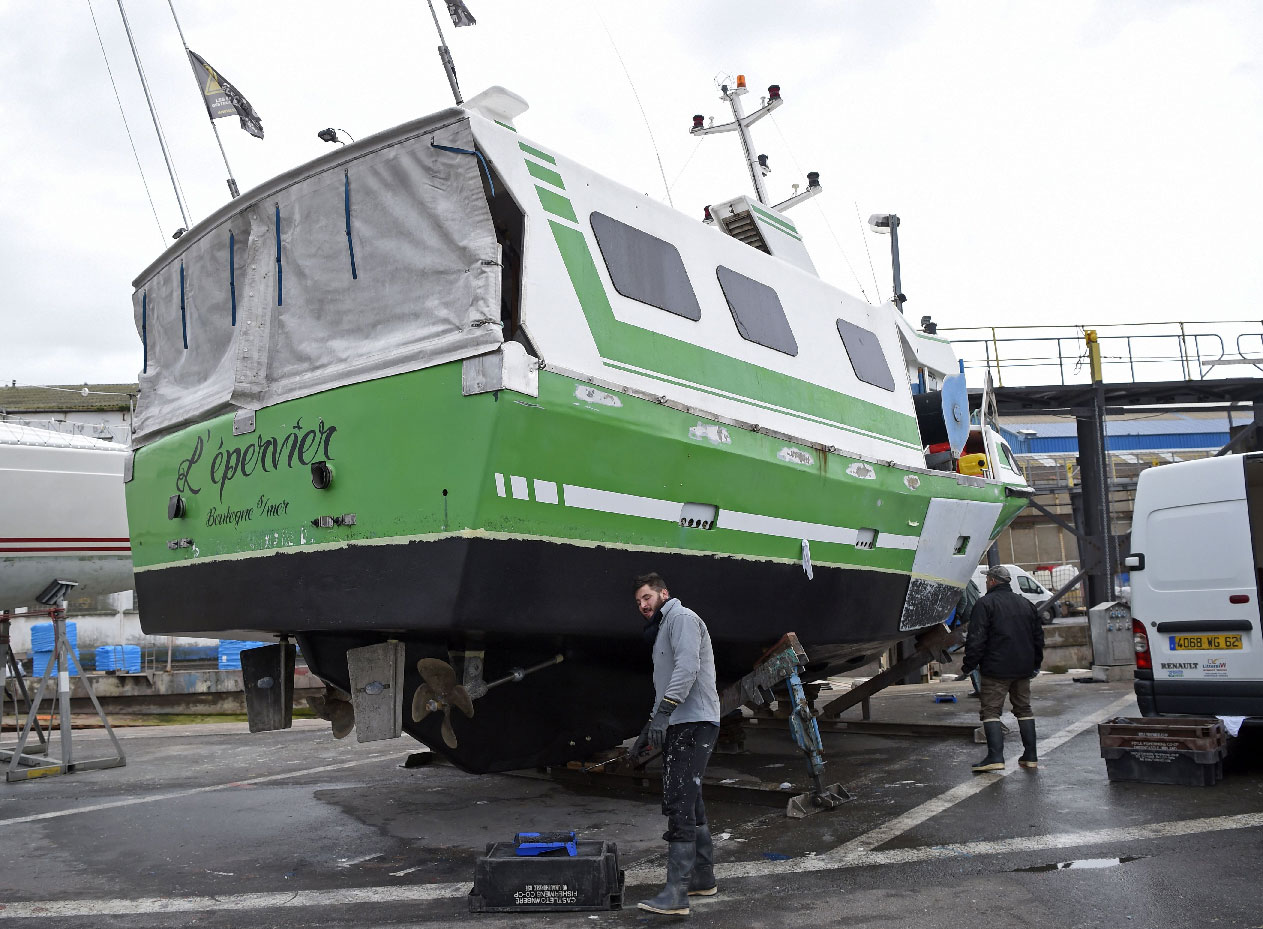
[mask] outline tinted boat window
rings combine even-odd
[[[772,288],[720,265],[717,270],[717,276],[735,323],[741,335],[745,339],[792,356],[797,356],[798,347],[778,296]]]
[[[836,319],[836,326],[852,365],[855,374],[859,380],[889,391],[894,391],[895,383],[879,341],[873,332],[842,319]]]
[[[622,295],[692,320],[700,320],[701,310],[678,251],[672,244],[598,212],[592,212],[589,219],[615,289]]]

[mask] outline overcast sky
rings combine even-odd
[[[499,83],[526,97],[532,108],[516,121],[520,131],[654,198],[667,199],[651,132],[677,209],[700,218],[703,205],[749,191],[735,136],[688,136],[693,113],[728,119],[715,79],[744,72],[752,89],[748,110],[769,83],[780,83],[786,104],[755,128],[756,146],[771,157],[771,198],[784,199],[809,170],[819,171],[826,193],[793,212],[823,277],[874,303],[891,295],[888,239],[863,232],[856,213],[898,212],[908,316],[931,314],[941,326],[1039,324],[1092,325],[1147,321],[1203,321],[1261,318],[1263,227],[1263,6],[1252,0],[1062,0],[1040,3],[646,0],[640,2],[467,0],[479,24],[446,31],[466,97]],[[0,111],[0,273],[0,380],[22,384],[131,381],[142,356],[131,316],[131,282],[182,225],[114,0],[0,0],[0,69],[6,84]],[[358,138],[451,104],[424,1],[176,0],[187,42],[240,89],[263,118],[267,139],[253,139],[228,118],[217,123],[242,190],[328,150],[315,132],[330,125]],[[227,200],[224,167],[165,0],[124,0],[194,223]],[[110,82],[89,9],[94,12],[157,214],[155,222]],[[1245,343],[1263,355],[1263,339]]]

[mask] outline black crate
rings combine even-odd
[[[598,840],[579,840],[576,844],[577,855],[571,857],[563,851],[535,856],[518,856],[513,842],[489,843],[484,856],[476,861],[474,883],[469,898],[470,911],[474,913],[501,912],[565,912],[621,910],[624,885],[624,872],[619,869],[617,844]]]
[[[1184,750],[1159,751],[1123,748],[1101,748],[1101,755],[1106,761],[1107,773],[1110,781],[1135,781],[1147,783],[1193,786],[1213,786],[1223,778],[1223,759],[1227,750],[1196,751]]]

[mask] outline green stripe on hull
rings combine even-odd
[[[556,164],[556,159],[552,156],[523,142],[518,143],[520,149],[533,157],[554,165]]]
[[[751,206],[757,217],[776,230],[788,235],[797,240],[801,241],[801,237],[797,232],[796,228],[787,222],[756,206],[752,203]]]
[[[569,199],[549,189],[536,185],[536,190],[541,204],[546,211],[574,223],[579,222]]]
[[[565,186],[560,175],[555,171],[545,167],[533,161],[527,160],[526,163],[529,173],[536,179],[544,181],[561,190],[565,190]]]
[[[725,511],[852,529],[872,527],[881,535],[916,537],[931,496],[1006,502],[999,487],[960,487],[951,475],[919,475],[916,491],[905,485],[906,470],[870,464],[871,480],[847,474],[855,460],[704,420],[648,401],[600,392],[554,372],[541,372],[538,399],[505,392],[462,397],[460,362],[331,390],[257,411],[255,433],[233,437],[230,415],[140,448],[126,495],[137,569],[187,561],[470,532],[792,562],[801,557],[801,539],[724,528]],[[565,498],[569,486],[652,500],[710,504],[720,508],[719,529],[686,528],[666,519],[581,509]],[[832,542],[811,543],[815,563],[908,572],[915,552],[906,548],[865,550]],[[335,472],[327,491],[312,486],[310,463],[325,459]],[[186,500],[187,516],[168,521],[167,500],[178,491]],[[354,513],[355,525],[317,528],[311,520]],[[1007,505],[996,531],[1017,513],[1021,501]],[[192,547],[169,549],[169,540],[190,539]]]

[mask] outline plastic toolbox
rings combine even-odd
[[[1161,751],[1137,748],[1101,748],[1101,755],[1106,761],[1107,774],[1110,781],[1134,781],[1146,783],[1192,786],[1213,786],[1223,778],[1223,759],[1227,752],[1226,746],[1208,751],[1180,750]]]
[[[579,840],[574,843],[574,855],[564,848],[551,853],[522,855],[513,841],[487,844],[486,853],[476,861],[473,888],[469,896],[470,911],[474,913],[505,912],[563,912],[621,910],[625,874],[619,867],[616,843],[597,840]]]
[[[1226,746],[1227,736],[1222,721],[1214,717],[1197,717],[1147,718],[1119,717],[1098,725],[1100,748],[1127,748],[1157,751],[1212,751]]]

